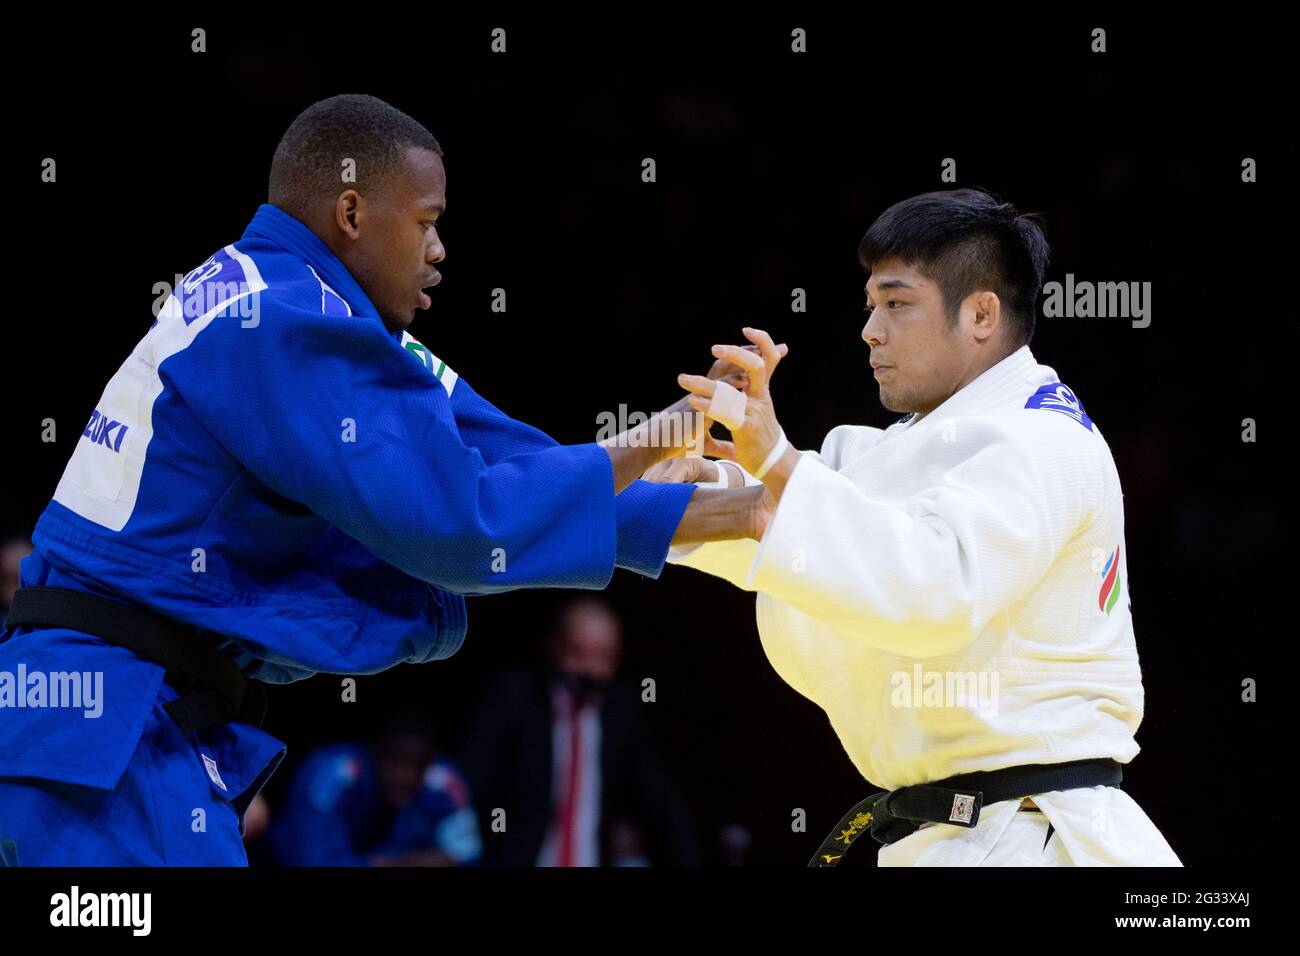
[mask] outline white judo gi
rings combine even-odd
[[[1144,696],[1130,610],[1121,485],[1109,447],[1074,395],[1023,345],[919,420],[913,415],[887,428],[840,426],[828,433],[820,453],[803,452],[761,542],[748,539],[672,549],[668,560],[709,572],[757,594],[757,626],[766,655],[782,680],[823,708],[853,763],[869,782],[889,790],[973,771],[1092,758],[1130,762],[1140,749],[1133,737],[1142,719]],[[1138,805],[1121,789],[1099,786],[1031,795],[1042,812],[1020,811],[1018,799],[985,806],[975,828],[933,823],[879,851],[880,865],[1181,865],[1173,850]]]

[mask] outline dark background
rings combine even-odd
[[[659,408],[676,398],[675,374],[707,369],[711,343],[740,340],[740,325],[763,326],[792,348],[776,379],[776,404],[791,441],[807,449],[838,423],[890,424],[866,364],[857,240],[889,203],[938,187],[941,159],[957,159],[957,185],[980,185],[1043,217],[1054,254],[1047,279],[1153,282],[1153,324],[1136,330],[1127,319],[1040,319],[1032,351],[1074,388],[1112,447],[1125,489],[1132,604],[1147,694],[1140,753],[1125,783],[1186,863],[1250,863],[1271,849],[1255,836],[1283,817],[1264,800],[1278,760],[1265,704],[1242,704],[1240,681],[1278,671],[1294,625],[1276,615],[1283,520],[1275,482],[1285,482],[1290,414],[1280,396],[1294,374],[1294,88],[1279,24],[1189,20],[1148,26],[1101,14],[1055,22],[892,14],[708,18],[638,9],[602,20],[444,16],[432,9],[384,22],[266,26],[254,11],[239,19],[55,24],[10,38],[46,79],[10,82],[7,125],[21,147],[7,150],[20,218],[9,229],[12,297],[3,343],[5,435],[0,531],[27,533],[52,493],[71,447],[40,442],[41,419],[52,416],[64,437],[86,419],[107,380],[150,324],[153,289],[238,237],[264,196],[270,157],[283,128],[310,102],[340,92],[371,92],[415,116],[442,141],[448,178],[444,279],[411,331],[499,407],[568,443],[593,440],[599,411]],[[655,677],[660,741],[688,794],[707,848],[729,821],[751,828],[757,863],[800,866],[839,815],[867,791],[820,710],[775,677],[757,642],[752,596],[685,569],[668,568],[657,583],[620,571],[607,593],[626,621],[628,678]],[[453,660],[359,679],[359,703],[341,705],[337,676],[272,690],[268,730],[289,743],[291,762],[319,742],[362,734],[388,701],[414,696],[436,709],[450,744],[489,675],[528,656],[562,593],[535,591],[472,600],[470,637]],[[809,30],[809,53],[789,53],[791,27]],[[1091,27],[1108,28],[1108,53],[1089,53]],[[489,30],[507,28],[508,54],[489,53]],[[58,159],[58,184],[38,181],[43,157]],[[807,289],[809,312],[790,313],[790,289]],[[808,833],[789,832],[793,807],[808,810]],[[490,289],[507,289],[508,313],[490,312]],[[192,27],[206,28],[208,53],[190,53]],[[1259,183],[1241,183],[1241,159],[1257,159]],[[639,180],[645,156],[658,161],[658,183]],[[1241,442],[1242,419],[1258,421],[1259,442]],[[283,768],[266,791],[273,803],[289,774]]]

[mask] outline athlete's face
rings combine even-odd
[[[364,191],[364,170],[358,170],[358,191],[349,190],[339,196],[335,211],[336,222],[343,233],[337,252],[391,330],[405,329],[413,321],[416,309],[428,309],[432,302],[424,290],[437,284],[442,277],[434,265],[446,257],[436,223],[445,210],[446,176],[441,158],[436,152],[413,146],[406,151],[405,169],[393,178],[382,191]]]
[[[870,363],[879,386],[881,404],[890,411],[927,414],[999,358],[988,348],[998,324],[999,310],[997,296],[991,292],[974,292],[960,304],[957,323],[949,324],[939,285],[896,257],[876,263],[866,287],[869,317],[861,336],[871,348]]]

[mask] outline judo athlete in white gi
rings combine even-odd
[[[858,253],[869,274],[865,339],[884,407],[909,414],[886,429],[845,425],[830,430],[818,453],[790,448],[774,413],[768,382],[783,353],[765,332],[746,329],[752,347],[715,346],[713,355],[745,370],[742,394],[703,376],[681,375],[693,406],[731,427],[738,470],[730,483],[763,481],[763,505],[734,540],[672,549],[669,560],[702,570],[757,593],[757,626],[766,655],[783,680],[824,709],[853,763],[867,780],[889,791],[977,771],[1082,761],[1129,763],[1139,751],[1134,735],[1143,717],[1144,697],[1130,608],[1122,490],[1109,447],[1077,397],[1028,347],[1049,249],[1038,223],[980,191],[960,190],[921,195],[891,207],[869,230]],[[973,826],[923,821],[879,851],[879,865],[1182,865],[1141,807],[1116,785],[1032,789],[984,805]],[[733,469],[698,457],[666,462],[646,473],[649,479],[705,482]]]

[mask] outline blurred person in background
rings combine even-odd
[[[485,864],[523,866],[698,865],[701,861],[685,804],[657,753],[636,686],[615,679],[622,651],[621,623],[607,604],[597,598],[581,598],[564,605],[555,628],[546,636],[544,666],[501,674],[489,686],[469,725],[461,762],[482,811]],[[493,831],[493,816],[499,809],[505,813],[505,830]]]
[[[389,716],[379,734],[369,744],[348,742],[324,746],[311,753],[294,773],[280,815],[271,828],[271,841],[277,861],[286,866],[450,866],[476,863],[480,855],[480,840],[467,786],[453,763],[439,755],[431,722],[421,711],[399,711]]]

